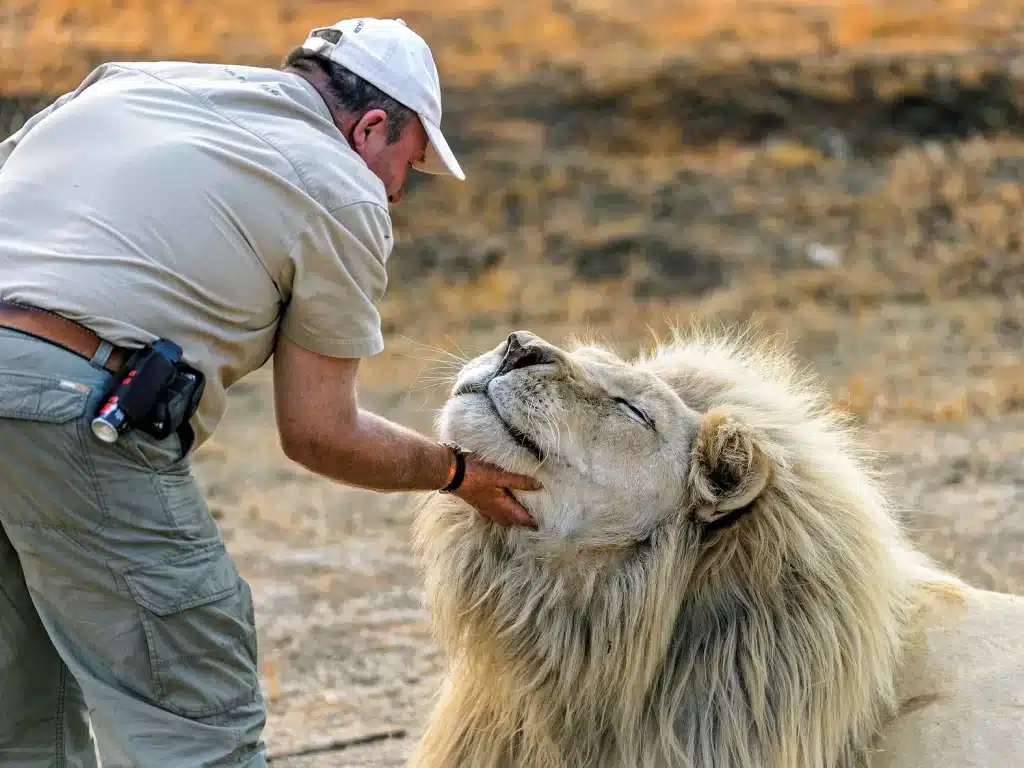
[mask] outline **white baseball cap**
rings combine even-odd
[[[417,113],[429,140],[425,161],[414,166],[425,173],[452,175],[463,181],[465,175],[442,133],[440,126],[442,113],[439,77],[430,49],[426,42],[400,19],[355,18],[343,20],[331,26],[312,29],[302,48],[343,66]]]

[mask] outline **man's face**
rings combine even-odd
[[[396,204],[401,200],[410,167],[423,161],[428,143],[426,132],[418,119],[409,120],[398,141],[392,144],[387,144],[387,114],[380,109],[367,112],[355,125],[351,140],[355,150],[369,167],[384,183],[390,204]]]

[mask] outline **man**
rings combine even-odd
[[[252,596],[226,551],[189,468],[189,455],[212,434],[224,410],[226,388],[273,356],[276,417],[282,445],[289,458],[336,481],[383,491],[451,491],[500,524],[532,524],[513,492],[540,488],[532,478],[510,475],[357,407],[358,360],[383,348],[376,305],[384,291],[393,235],[387,206],[401,199],[409,167],[465,178],[440,129],[441,103],[437,72],[428,45],[400,20],[346,20],[315,32],[277,69],[172,62],[104,64],[0,145],[0,587],[0,764],[7,766],[95,766],[90,715],[105,766],[264,766],[264,705],[259,693]],[[198,410],[166,438],[136,427],[107,444],[89,429],[109,387],[132,354],[160,338],[181,346],[184,362],[206,378]]]

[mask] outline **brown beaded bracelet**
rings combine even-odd
[[[466,466],[465,457],[465,452],[456,446],[449,444],[442,444],[448,449],[452,456],[452,462],[446,484],[438,490],[441,493],[449,494],[458,489],[464,479]]]

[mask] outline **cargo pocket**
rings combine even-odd
[[[173,433],[167,437],[159,440],[138,429],[132,429],[118,439],[113,447],[142,468],[159,473],[187,475],[190,469],[190,464],[185,447],[177,434]]]
[[[163,707],[184,717],[199,718],[221,714],[252,701],[258,693],[257,649],[252,597],[248,584],[241,578],[234,563],[221,543],[163,563],[134,568],[123,574],[140,612],[148,648],[156,698]]]
[[[53,424],[64,424],[83,415],[92,388],[82,383],[53,377],[0,371],[0,418],[14,419]]]
[[[76,529],[98,530],[105,525],[106,519],[85,439],[86,421],[84,417],[93,393],[92,387],[84,383],[54,376],[0,370],[0,443],[3,447],[3,461],[0,465],[0,483],[7,495],[4,512],[6,521],[13,524],[59,528],[72,532]]]

